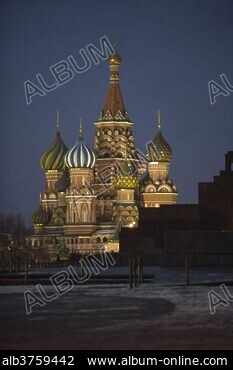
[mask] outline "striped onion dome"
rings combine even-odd
[[[33,224],[36,224],[45,225],[50,221],[51,217],[52,216],[50,211],[46,211],[41,205],[32,215],[31,220]]]
[[[162,162],[170,162],[172,157],[172,150],[171,148],[164,138],[161,132],[160,113],[161,112],[158,112],[157,131],[157,132],[153,140],[147,144],[147,153],[149,162],[157,162],[155,161]]]
[[[95,164],[96,158],[94,152],[87,147],[83,140],[82,130],[82,126],[80,123],[79,138],[76,144],[71,148],[70,148],[66,154],[65,159],[65,163],[67,167],[72,168],[93,168]]]
[[[64,158],[66,153],[68,149],[64,143],[63,142],[61,138],[59,130],[57,130],[56,136],[54,141],[50,147],[45,151],[41,157],[40,162],[41,166],[45,171],[54,170],[62,170],[64,167]]]

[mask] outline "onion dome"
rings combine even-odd
[[[62,170],[64,167],[64,158],[66,153],[68,149],[64,143],[63,142],[60,135],[59,128],[59,114],[57,117],[57,131],[55,139],[51,146],[45,151],[41,157],[40,162],[41,166],[45,171],[54,170]]]
[[[116,189],[136,189],[139,184],[135,169],[130,162],[126,158],[120,169],[116,175],[113,181],[114,185]]]
[[[62,175],[55,184],[55,190],[58,192],[65,192],[65,191],[70,185],[70,178],[68,169],[66,168],[63,173]]]
[[[93,168],[95,164],[96,158],[94,152],[88,148],[85,144],[83,140],[82,131],[82,124],[80,123],[79,135],[79,139],[75,145],[66,153],[65,160],[66,165],[70,168]]]
[[[36,211],[32,214],[31,221],[33,224],[42,225],[46,225],[50,221],[51,217],[52,216],[50,211],[46,211],[42,206],[40,206],[37,211]]]
[[[164,138],[161,132],[160,112],[158,112],[157,128],[157,132],[156,135],[152,141],[147,144],[147,153],[149,162],[170,162],[172,157],[172,150],[171,148]]]

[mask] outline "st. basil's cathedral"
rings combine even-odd
[[[88,147],[85,143],[85,129],[81,120],[78,139],[72,148],[68,148],[61,139],[59,114],[57,114],[57,130],[54,142],[41,156],[40,163],[45,175],[45,189],[40,195],[40,204],[38,209],[32,216],[32,222],[34,226],[34,233],[28,237],[30,245],[53,250],[59,246],[60,250],[66,249],[71,253],[88,254],[103,251],[119,252],[119,233],[122,228],[137,228],[139,219],[139,208],[153,208],[168,205],[176,204],[177,196],[177,190],[169,176],[169,169],[172,157],[172,149],[162,135],[160,113],[158,111],[155,137],[146,146],[146,154],[140,153],[135,147],[135,142],[132,129],[133,123],[130,119],[123,100],[119,83],[120,77],[119,72],[122,58],[116,53],[108,58],[108,62],[110,70],[109,84],[106,98],[98,120],[95,124],[96,130],[93,149]]]

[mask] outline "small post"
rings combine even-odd
[[[133,268],[132,263],[132,256],[129,256],[129,281],[130,289],[132,289],[133,285],[133,273],[132,269],[133,271],[132,266]]]
[[[29,281],[28,280],[28,260],[26,256],[25,261],[25,282]]]
[[[81,262],[82,260],[79,261],[80,266],[80,270],[81,280],[83,277],[83,264]]]
[[[139,255],[137,258],[137,275],[138,285],[142,284],[141,283],[141,258]]]
[[[189,286],[189,257],[190,256],[186,255],[185,265],[186,271],[186,285]]]
[[[141,278],[142,284],[144,281],[144,275],[143,262],[143,257],[141,257]]]
[[[21,271],[20,270],[20,259],[18,255],[17,257],[17,272]]]
[[[143,259],[144,258],[140,257],[140,282],[142,285],[143,281]]]
[[[137,258],[135,255],[133,258],[133,265],[134,279],[134,285],[136,288],[137,284]]]
[[[10,255],[10,259],[9,263],[10,261],[9,266],[9,271],[11,274],[12,270],[12,252]]]

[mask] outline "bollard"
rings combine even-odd
[[[187,254],[186,257],[185,263],[186,273],[186,285],[189,286],[189,258]]]
[[[136,257],[133,257],[133,267],[134,281],[134,285],[136,288],[137,284],[137,261]]]
[[[133,269],[132,260],[132,256],[129,256],[129,281],[130,289],[132,289],[133,285]]]
[[[139,264],[138,269],[138,274],[139,284],[142,284],[143,282],[143,268],[142,257],[140,256],[139,255],[138,266]]]
[[[143,257],[141,257],[141,283],[143,283],[144,279],[143,263]]]
[[[25,282],[29,281],[28,280],[28,261],[29,260],[25,259]]]
[[[81,280],[83,277],[83,265],[80,261],[80,266],[81,272],[80,270]]]
[[[140,267],[141,263],[141,257],[139,256],[137,256],[137,281],[139,286],[141,283],[141,265]]]

